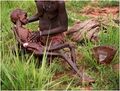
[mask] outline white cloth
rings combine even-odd
[[[26,47],[28,46],[28,43],[24,43],[23,46]]]

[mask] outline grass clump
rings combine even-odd
[[[119,0],[106,0],[108,1],[104,0],[100,0],[98,3],[98,6],[101,7],[110,7],[119,6]]]
[[[1,66],[1,89],[4,90],[51,90],[55,89],[64,90],[62,89],[71,90],[80,90],[84,85],[80,82],[78,77],[75,76],[75,77],[70,74],[68,76],[66,69],[67,68],[67,70],[71,71],[72,70],[67,67],[64,67],[64,62],[60,64],[60,59],[55,59],[53,63],[52,62],[50,66],[47,65],[46,56],[44,55],[41,65],[40,64],[38,68],[37,65],[38,60],[31,54],[23,54],[19,55],[19,51],[16,46],[15,50],[16,54],[15,56],[12,52],[11,47],[16,45],[16,42],[14,36],[11,31],[11,27],[12,25],[9,18],[10,12],[14,9],[19,8],[23,9],[28,12],[28,16],[29,16],[33,15],[36,11],[36,7],[34,2],[32,1],[27,1],[23,2],[19,1],[2,1],[1,4],[2,11],[1,15],[1,28],[2,36],[1,34],[2,41],[0,41],[1,45],[1,51],[0,49],[1,54],[1,58],[2,58],[0,66]],[[119,62],[118,57],[118,51],[117,53],[113,60],[111,64],[107,66],[103,65],[97,64],[95,59],[92,57],[90,49],[94,47],[94,46],[103,45],[111,45],[118,49],[119,47],[119,43],[118,45],[119,39],[119,28],[117,27],[108,26],[106,29],[107,29],[107,33],[102,32],[100,35],[100,41],[95,45],[90,41],[86,40],[84,44],[81,45],[79,42],[77,46],[77,51],[82,53],[84,56],[82,60],[77,61],[78,65],[87,67],[88,68],[84,71],[96,80],[96,82],[92,84],[93,89],[98,90],[106,89],[107,90],[118,90],[119,88],[118,84],[119,78],[119,74],[113,71],[112,65]],[[79,10],[89,3],[89,1],[72,1],[66,3],[66,6],[68,14],[69,22],[69,26],[72,26],[75,21],[78,20],[85,20],[89,18],[90,17],[85,17],[78,14],[77,10]],[[38,22],[36,22],[28,25],[26,26],[33,30],[37,30],[38,24]],[[55,77],[56,73],[60,73],[60,72],[64,74],[62,76],[58,76],[56,80]],[[103,31],[102,27],[100,31]],[[90,84],[86,84],[87,87]]]

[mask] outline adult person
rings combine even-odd
[[[47,1],[39,0],[35,0],[35,1],[37,8],[37,13],[33,16],[28,19],[28,23],[35,22],[33,21],[38,21],[39,19],[39,31],[36,31],[30,39],[34,38],[39,39],[37,38],[42,37],[41,39],[41,43],[42,41],[45,46],[47,38],[49,35],[49,44],[50,42],[52,46],[58,45],[64,42],[64,36],[63,32],[67,31],[68,27],[68,19],[65,7],[65,2],[60,0],[56,1]]]
[[[32,40],[33,38],[37,40],[37,39],[41,39],[41,42],[44,44],[42,45],[46,45],[47,37],[48,39],[48,44],[49,44],[53,47],[63,43],[64,41],[64,34],[63,34],[66,30],[67,32],[68,26],[68,19],[65,7],[65,2],[62,0],[53,1],[39,0],[35,0],[35,1],[37,8],[37,13],[33,16],[28,19],[28,23],[35,22],[33,21],[38,21],[39,19],[39,31],[35,31],[30,39]],[[71,65],[75,71],[75,69],[77,69],[76,72],[80,75],[78,76],[82,77],[82,80],[90,82],[94,82],[94,80],[84,75],[80,72],[79,72],[77,67],[72,65]],[[76,65],[75,61],[73,64]],[[75,55],[74,58],[72,59],[75,59]],[[72,62],[67,62],[70,63]]]

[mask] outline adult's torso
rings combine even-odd
[[[39,17],[39,24],[40,30],[47,30],[58,27],[60,26],[59,17],[58,12],[59,14],[58,10],[59,6],[57,1],[36,1],[37,9],[38,9],[38,13],[42,15]]]

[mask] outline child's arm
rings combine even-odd
[[[18,36],[17,32],[16,31],[16,27],[12,27],[12,29],[17,40],[20,44],[24,44],[23,43]]]
[[[29,18],[27,23],[29,23],[39,20],[39,14],[38,13],[33,16]]]
[[[19,45],[24,45],[22,46],[27,45],[24,43],[27,43],[27,39],[26,38],[26,42],[23,42],[18,35],[18,32],[16,30],[18,29],[15,27],[16,26],[12,27],[12,29],[16,38],[16,40],[21,44]]]

